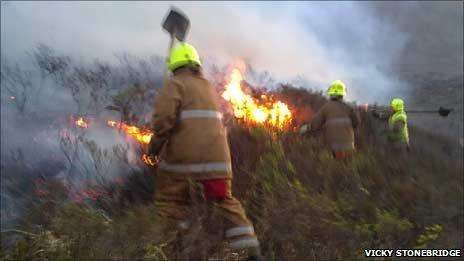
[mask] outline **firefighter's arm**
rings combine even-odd
[[[405,122],[401,120],[396,122],[395,123],[393,126],[393,130],[396,131],[400,131],[403,127],[404,129]]]
[[[310,131],[317,131],[321,129],[322,129],[323,125],[325,122],[325,118],[324,107],[323,107],[315,114],[311,121],[310,127]]]
[[[360,122],[360,118],[359,111],[355,110],[356,109],[351,109],[350,114],[350,116],[353,128],[357,128],[357,126],[358,126]]]
[[[170,135],[176,124],[177,118],[178,113],[181,102],[181,97],[178,83],[170,79],[161,90],[158,95],[155,102],[154,112],[152,116],[151,128],[155,134],[152,137],[149,146],[149,150],[148,152],[150,156],[154,156],[158,155],[166,141],[167,141]]]
[[[383,120],[388,120],[389,116],[390,116],[388,112],[385,111],[373,110],[372,113],[373,116],[378,119]]]
[[[308,136],[315,133],[314,132],[319,130],[321,127],[323,123],[324,122],[320,123],[322,121],[323,121],[324,116],[322,114],[321,109],[313,118],[310,122],[304,124],[300,127],[299,132],[300,134],[305,136],[308,135]]]

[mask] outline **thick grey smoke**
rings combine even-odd
[[[178,6],[191,18],[192,27],[188,39],[196,45],[205,59],[227,63],[236,58],[243,59],[257,68],[270,71],[278,80],[289,81],[303,79],[313,87],[325,89],[332,79],[346,80],[350,88],[349,99],[384,102],[407,87],[399,78],[397,71],[400,65],[409,68],[411,64],[418,64],[431,70],[443,69],[445,63],[457,70],[462,69],[462,2],[428,3],[330,2],[152,2],[135,3],[117,2],[68,2],[46,3],[15,2],[2,4],[2,53],[10,53],[27,50],[36,42],[45,42],[59,49],[83,57],[111,57],[115,52],[126,51],[142,56],[153,54],[165,55],[168,37],[161,29],[160,23],[170,5]]]

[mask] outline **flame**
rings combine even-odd
[[[156,159],[151,158],[151,157],[146,154],[143,154],[142,159],[144,163],[148,165],[155,166],[157,162]]]
[[[139,128],[138,127],[119,122],[109,120],[111,121],[107,121],[107,125],[111,127],[120,129],[124,131],[127,135],[135,139],[139,142],[143,144],[149,144],[152,137],[154,133],[148,130]],[[153,159],[146,154],[142,154],[142,160],[145,164],[153,166],[157,163],[155,159]]]
[[[79,117],[77,121],[75,121],[75,123],[78,127],[83,128],[88,128],[88,123],[82,118],[84,117]]]
[[[119,122],[109,120],[111,121],[107,121],[108,126],[115,128],[121,129],[122,130],[128,135],[135,139],[139,142],[143,144],[148,144],[150,141],[153,134],[151,131],[144,129],[138,128],[138,127]]]
[[[133,138],[138,142],[144,144],[149,144],[150,141],[153,134],[151,131],[134,126],[123,123],[116,121],[109,120],[106,124],[110,127],[120,129],[125,132],[125,134]],[[142,160],[145,164],[153,166],[157,163],[155,162],[157,161],[144,154],[143,153]],[[88,128],[88,122],[87,124],[81,116],[77,121],[75,121],[76,125],[82,128]],[[65,132],[59,134],[66,137],[68,133],[66,132]]]
[[[292,114],[285,103],[280,101],[274,102],[272,98],[262,94],[259,100],[254,98],[249,95],[244,93],[241,88],[242,76],[238,69],[233,69],[230,82],[225,86],[225,90],[222,95],[223,98],[231,103],[235,117],[243,119],[247,122],[250,123],[269,124],[278,128],[283,128],[292,120]]]

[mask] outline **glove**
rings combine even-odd
[[[159,137],[160,136],[153,136],[150,141],[148,148],[148,156],[154,158],[156,158],[160,152],[163,146],[167,139]]]
[[[302,135],[306,134],[310,129],[310,124],[305,124],[301,126],[299,130],[299,133]]]
[[[381,111],[373,110],[372,113],[373,116],[378,119],[383,120],[387,119],[388,117],[387,113],[386,113],[383,111]]]

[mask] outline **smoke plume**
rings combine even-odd
[[[192,25],[188,38],[199,50],[204,60],[225,64],[239,57],[259,70],[270,71],[277,80],[310,84],[312,88],[326,88],[330,81],[337,79],[346,81],[350,90],[348,99],[373,102],[386,102],[394,95],[403,94],[408,86],[399,76],[399,70],[412,67],[424,70],[441,70],[446,66],[448,71],[462,71],[462,2],[391,3],[387,2],[226,2],[150,2],[136,3],[114,2],[89,2],[19,3],[2,3],[2,53],[18,53],[29,49],[35,42],[44,42],[58,49],[85,59],[89,57],[114,58],[114,52],[126,51],[141,56],[156,54],[163,56],[167,52],[168,35],[162,31],[160,24],[170,5],[179,6],[189,17]]]

